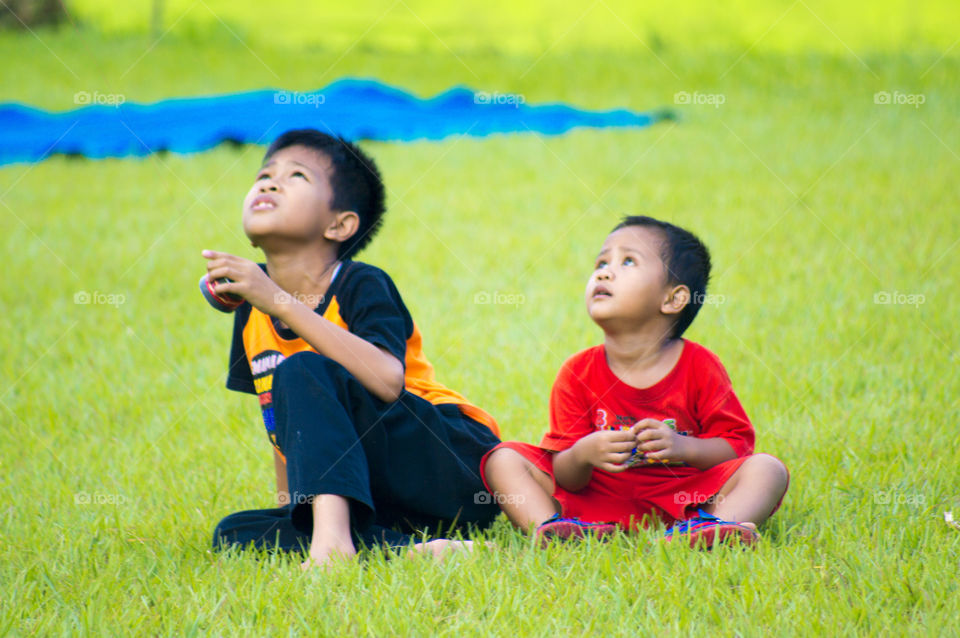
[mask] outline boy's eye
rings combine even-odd
[[[597,262],[595,266],[595,270],[598,270],[606,267],[607,266],[607,262],[605,260],[601,260]]]
[[[259,173],[256,177],[256,181],[259,181],[268,178],[269,176],[267,173],[263,172]]]
[[[292,175],[293,177],[297,177],[298,176],[302,178],[306,179],[306,175],[299,171],[295,171]]]
[[[623,261],[624,266],[625,265],[632,265],[636,263],[635,260],[631,257],[625,257]]]

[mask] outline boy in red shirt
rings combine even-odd
[[[667,540],[680,538],[695,546],[710,546],[728,536],[749,545],[759,539],[755,529],[777,509],[788,486],[788,471],[776,457],[754,453],[754,431],[717,356],[704,347],[682,338],[703,302],[710,270],[709,252],[699,239],[684,229],[646,216],[626,217],[605,240],[586,288],[587,311],[604,332],[604,343],[575,354],[564,363],[553,387],[550,404],[550,428],[539,445],[505,441],[485,456],[481,464],[484,481],[514,526],[535,532],[541,539],[604,536],[620,529],[634,529],[653,517],[675,524],[667,532]]]

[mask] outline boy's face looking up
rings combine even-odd
[[[334,196],[329,177],[333,169],[329,158],[323,153],[297,145],[281,149],[268,158],[257,174],[255,181],[245,198],[243,206],[243,230],[254,244],[266,250],[286,244],[308,244],[324,238],[341,241],[336,229],[340,217],[329,208]]]
[[[589,315],[602,329],[634,328],[646,325],[652,321],[663,320],[668,327],[689,300],[689,289],[682,285],[672,285],[662,258],[663,235],[657,229],[640,226],[627,226],[611,233],[606,239],[596,260],[595,266],[586,288],[586,304]]]

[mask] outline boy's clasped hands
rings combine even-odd
[[[674,461],[684,461],[684,438],[662,421],[648,418],[640,421],[629,428],[601,430],[584,437],[572,446],[573,453],[581,462],[607,472],[623,472],[631,466],[627,463],[635,452],[643,452],[648,460],[667,462]]]

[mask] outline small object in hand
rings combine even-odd
[[[648,465],[659,464],[664,465],[668,464],[673,465],[678,464],[672,462],[650,459],[646,458],[646,454],[635,447],[631,452],[631,456],[625,463],[626,467],[630,468],[643,465]],[[676,419],[668,418],[670,419],[664,419],[663,423],[668,426],[671,430],[676,430]]]
[[[233,312],[244,302],[243,298],[235,294],[225,293],[218,294],[215,290],[216,283],[227,283],[233,281],[227,278],[221,278],[212,283],[205,273],[199,281],[200,290],[207,302],[214,308],[222,312],[227,313]]]

